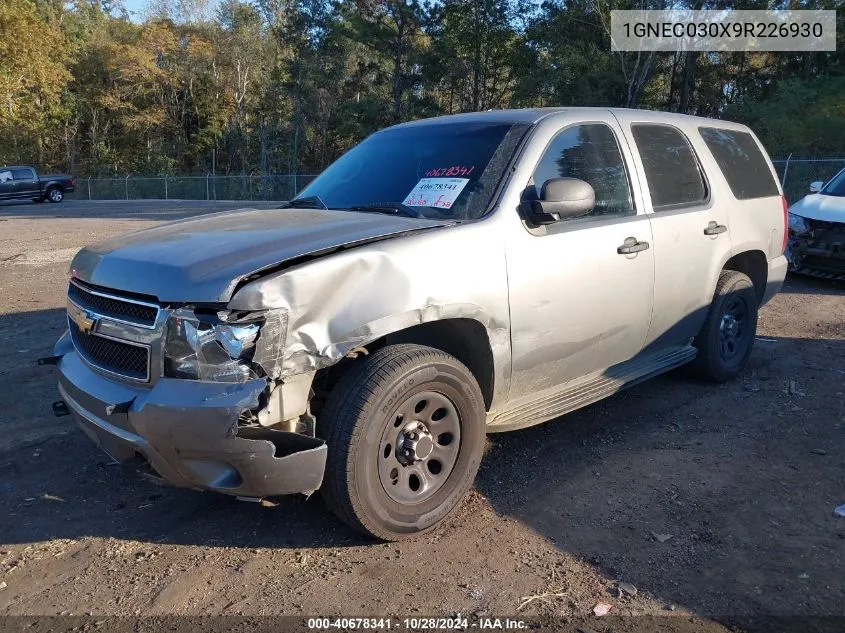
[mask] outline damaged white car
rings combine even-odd
[[[789,208],[789,242],[786,254],[790,262],[790,271],[822,278],[845,280],[845,168],[825,184],[820,181],[811,183],[810,188],[811,194],[806,196]]]
[[[687,362],[705,380],[727,381],[741,372],[753,348],[758,308],[779,291],[785,275],[786,205],[770,161],[753,132],[735,123],[646,111],[565,108],[474,113],[408,123],[375,133],[343,156],[283,208],[210,214],[125,235],[81,250],[72,261],[67,301],[67,331],[44,363],[57,364],[61,399],[54,404],[56,414],[72,414],[88,436],[116,460],[142,459],[155,476],[171,484],[250,498],[320,491],[330,508],[353,528],[383,539],[400,539],[434,528],[455,508],[474,482],[487,434],[546,422]]]

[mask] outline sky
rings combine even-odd
[[[140,11],[146,3],[146,0],[124,0],[124,3],[129,11],[132,12]]]
[[[140,21],[141,15],[147,4],[147,0],[123,0],[123,4],[134,21]]]
[[[150,4],[150,0],[120,0],[120,4],[124,6],[129,13],[130,17],[134,22],[138,22],[142,21],[144,12]],[[209,0],[208,4],[212,9],[218,5],[218,0]],[[171,4],[176,4],[175,2]]]

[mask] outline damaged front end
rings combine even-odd
[[[308,407],[312,374],[292,376],[283,383],[279,378],[288,314],[283,310],[236,312],[197,307],[158,307],[145,323],[136,320],[131,298],[107,293],[72,280],[68,306],[68,330],[54,350],[59,372],[59,390],[68,409],[88,436],[118,462],[142,457],[167,484],[253,498],[298,493],[310,494],[321,486],[326,456],[326,443],[317,437]],[[146,353],[146,370],[131,375],[126,357]]]
[[[68,299],[68,331],[55,348],[62,398],[87,434],[117,460],[141,456],[169,483],[245,497],[261,497],[295,493],[310,494],[321,486],[327,453],[326,443],[317,436],[319,413],[334,378],[330,370],[365,346],[403,340],[403,333],[437,322],[462,333],[454,336],[456,352],[462,352],[462,335],[482,329],[477,356],[478,371],[489,377],[491,412],[508,391],[510,362],[507,291],[500,282],[506,266],[501,248],[466,249],[468,243],[486,244],[486,240],[468,238],[466,231],[485,230],[482,223],[464,225],[464,231],[438,231],[437,248],[449,256],[431,258],[432,241],[414,218],[380,218],[404,239],[384,239],[384,228],[371,227],[374,237],[340,245],[340,237],[372,217],[365,214],[324,212],[308,220],[324,226],[313,235],[332,238],[333,250],[316,255],[310,250],[294,258],[279,257],[276,264],[258,269],[254,263],[219,268],[246,250],[246,237],[225,257],[213,253],[203,262],[189,232],[177,233],[187,248],[178,249],[166,241],[167,250],[187,260],[172,273],[184,283],[173,284],[155,258],[158,243],[125,246],[131,251],[105,247],[82,251],[72,262]],[[267,241],[261,224],[259,253],[262,264],[274,259],[279,244]],[[139,263],[136,249],[151,249],[149,261]],[[445,223],[425,221],[424,229],[440,228]],[[195,283],[196,279],[207,279],[212,271],[214,284]],[[222,237],[214,237],[213,245],[227,246]],[[303,252],[290,237],[291,252]],[[435,337],[434,329],[415,331]],[[327,237],[327,225],[338,229]]]
[[[816,220],[793,215],[790,224],[790,236],[786,253],[790,263],[790,271],[811,276],[829,279],[845,280],[845,223]]]

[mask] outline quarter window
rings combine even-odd
[[[585,124],[567,128],[558,134],[552,141],[538,164],[526,193],[537,200],[543,185],[549,179],[565,177],[584,180],[594,188],[596,203],[588,217],[634,214],[629,182],[623,159],[614,132],[605,124]]]
[[[765,197],[779,196],[780,192],[765,158],[754,138],[748,132],[707,127],[700,127],[699,131],[724,176],[734,196],[740,200]]]
[[[630,127],[642,161],[651,198],[653,208],[658,211],[698,205],[707,199],[707,188],[697,159],[686,137],[677,129],[667,125],[645,124],[635,124]]]

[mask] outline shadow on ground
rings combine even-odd
[[[52,354],[52,346],[66,328],[65,310],[56,309],[0,315],[0,341],[14,342],[0,347],[0,435],[0,493],[0,506],[7,508],[0,531],[2,543],[17,543],[88,536],[106,536],[155,542],[252,547],[296,547],[365,542],[334,520],[326,512],[317,496],[308,501],[301,497],[281,498],[278,508],[266,508],[224,496],[158,486],[126,467],[117,465],[88,441],[69,416],[57,418],[51,414],[51,403],[59,399],[55,367],[37,365],[37,358]],[[45,494],[57,497],[65,501],[44,501]]]
[[[845,296],[845,282],[841,281],[816,278],[804,275],[799,275],[790,273],[787,277],[781,292],[791,294],[818,295],[841,295]]]
[[[491,436],[476,487],[498,515],[512,517],[548,539],[556,547],[596,566],[606,577],[626,581],[700,613],[832,613],[845,602],[840,576],[845,560],[845,520],[833,517],[832,508],[845,502],[845,420],[841,406],[845,384],[845,341],[795,338],[757,344],[746,372],[737,381],[723,385],[704,384],[677,372],[642,385],[552,423],[509,434]],[[113,464],[76,430],[69,417],[53,419],[48,407],[57,397],[54,370],[33,365],[37,356],[47,354],[63,328],[63,311],[49,310],[0,316],[0,333],[15,344],[0,355],[0,400],[4,435],[42,424],[45,431],[0,452],[0,506],[4,507],[3,543],[32,543],[57,538],[108,537],[154,543],[236,548],[327,548],[370,543],[329,516],[319,499],[283,498],[273,509],[207,493],[159,487]],[[472,516],[446,530],[475,529]]]
[[[837,577],[845,560],[845,520],[835,517],[832,509],[845,502],[845,413],[839,404],[845,393],[845,340],[778,339],[776,343],[758,344],[746,371],[736,382],[724,385],[702,384],[677,373],[657,379],[548,425],[494,438],[477,485],[499,513],[516,518],[564,550],[597,566],[606,577],[621,579],[700,613],[835,613],[845,596]]]

